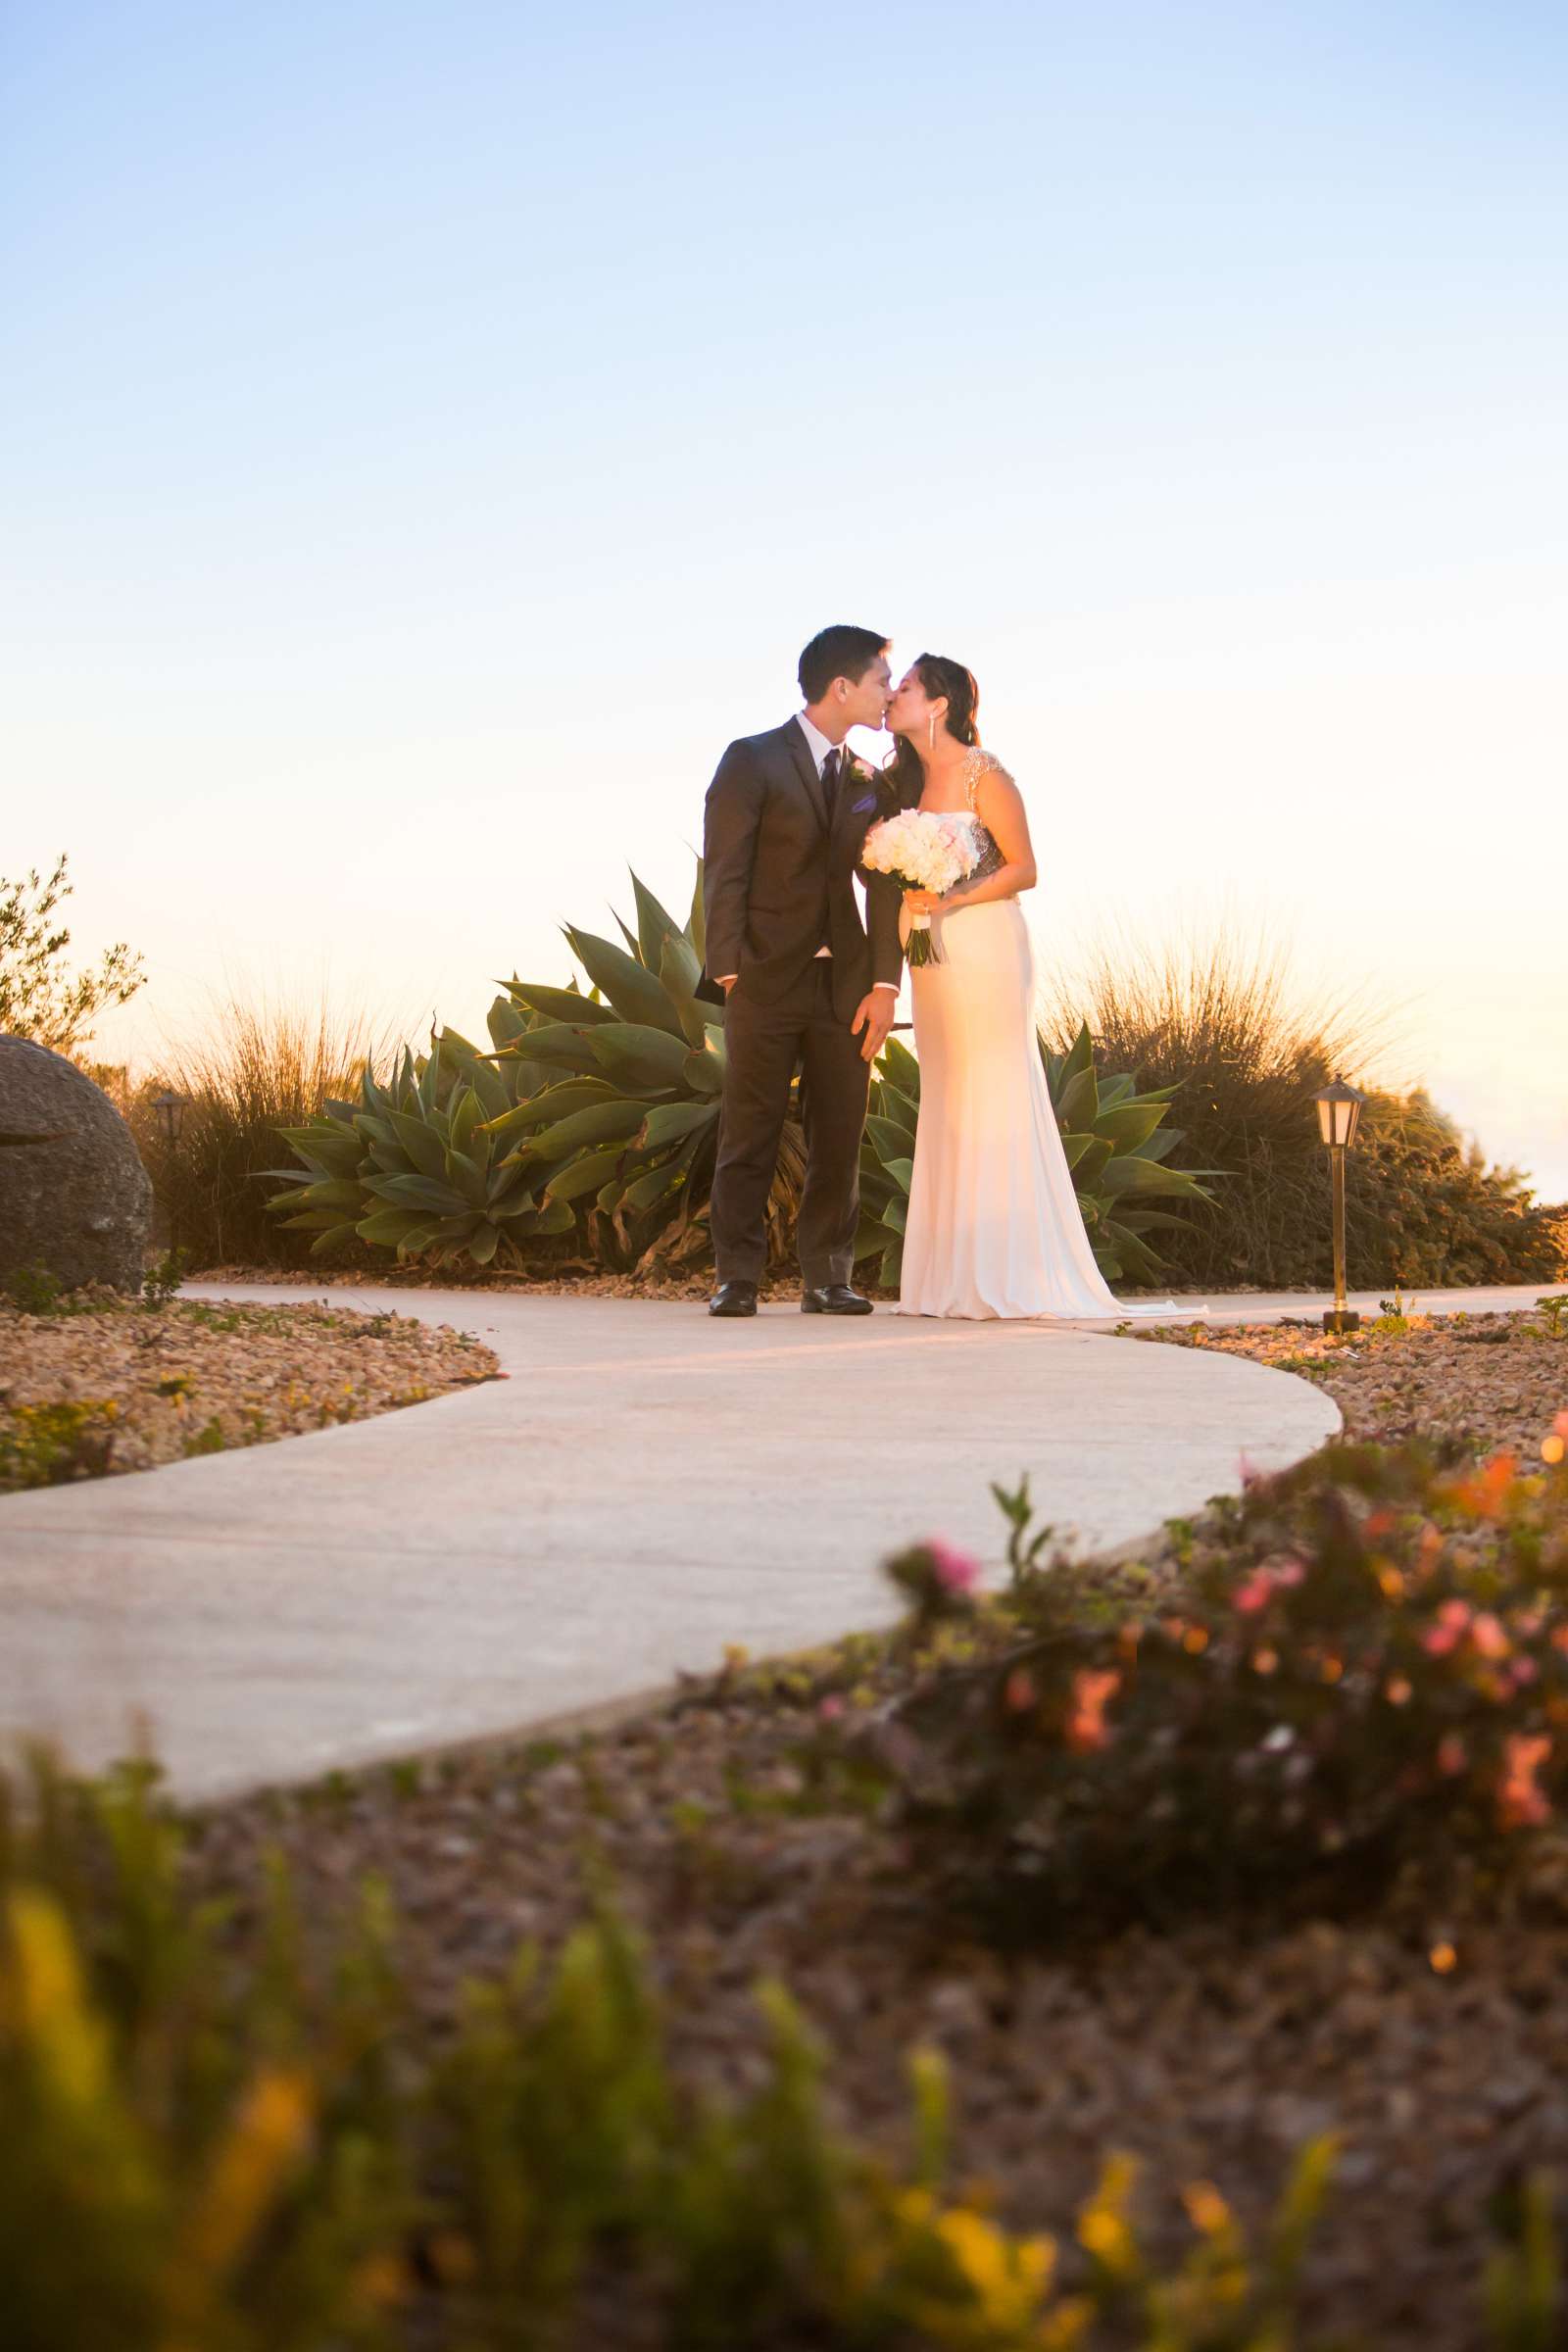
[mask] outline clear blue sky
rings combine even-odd
[[[798,645],[827,618],[855,618],[968,661],[982,678],[984,729],[1025,787],[1044,871],[1030,913],[1044,953],[1070,956],[1109,926],[1145,940],[1230,907],[1406,1013],[1395,1075],[1424,1075],[1491,1148],[1568,1195],[1563,650],[1568,610],[1568,15],[1549,7],[1133,6],[822,9],[48,5],[13,0],[0,21],[0,448],[6,525],[0,556],[0,872],[73,851],[78,945],[125,935],[147,952],[154,984],[103,1042],[137,1054],[228,980],[340,993],[471,1026],[499,970],[564,977],[559,920],[598,921],[628,861],[675,898],[717,750],[789,710]]]

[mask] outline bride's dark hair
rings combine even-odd
[[[979,690],[972,672],[955,660],[921,653],[911,666],[929,700],[948,698],[945,725],[956,741],[973,748],[980,742],[977,724]],[[900,738],[883,771],[896,794],[898,806],[913,806],[919,799],[924,774],[917,751],[907,739]]]

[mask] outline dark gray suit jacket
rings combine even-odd
[[[891,794],[879,778],[849,775],[841,782],[831,829],[827,821],[825,792],[804,732],[794,717],[781,726],[728,745],[706,797],[704,883],[707,971],[713,977],[735,973],[737,990],[760,1002],[775,1000],[796,983],[824,943],[833,949],[833,1004],[847,1022],[874,983],[899,984],[903,961],[899,939],[901,887],[887,876],[865,875],[869,937],[853,887],[866,829],[893,807]]]

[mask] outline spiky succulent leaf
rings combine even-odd
[[[574,989],[565,989],[513,981],[509,986],[513,1001],[542,1015],[549,1021],[584,1028],[619,1017],[612,1006],[593,1001]]]
[[[678,1038],[683,1035],[674,1007],[656,973],[647,969],[632,956],[595,935],[566,926],[565,935],[580,962],[613,1008],[619,1023],[660,1028]]]
[[[650,971],[657,973],[661,968],[664,942],[668,937],[684,938],[683,928],[666,910],[633,871],[631,875],[637,918],[636,930],[639,961]]]

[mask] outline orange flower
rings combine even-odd
[[[1073,1678],[1072,1706],[1064,1728],[1064,1736],[1068,1746],[1080,1753],[1106,1745],[1108,1737],[1104,1722],[1104,1709],[1109,1699],[1120,1687],[1121,1677],[1118,1671],[1080,1669]]]
[[[1499,1818],[1504,1829],[1537,1826],[1550,1817],[1550,1802],[1536,1781],[1536,1774],[1551,1750],[1550,1737],[1512,1735],[1505,1743],[1505,1773],[1498,1789]]]
[[[1020,1667],[1012,1670],[1007,1677],[1004,1689],[1004,1703],[1009,1711],[1024,1712],[1036,1705],[1037,1691],[1033,1679],[1026,1669]]]
[[[1489,1459],[1476,1477],[1459,1481],[1452,1490],[1456,1505],[1479,1517],[1495,1519],[1499,1514],[1518,1468],[1516,1457],[1506,1452],[1499,1452]]]
[[[1475,1616],[1471,1629],[1471,1638],[1478,1654],[1491,1659],[1500,1658],[1508,1653],[1510,1646],[1507,1635],[1499,1619],[1492,1612],[1480,1612]]]

